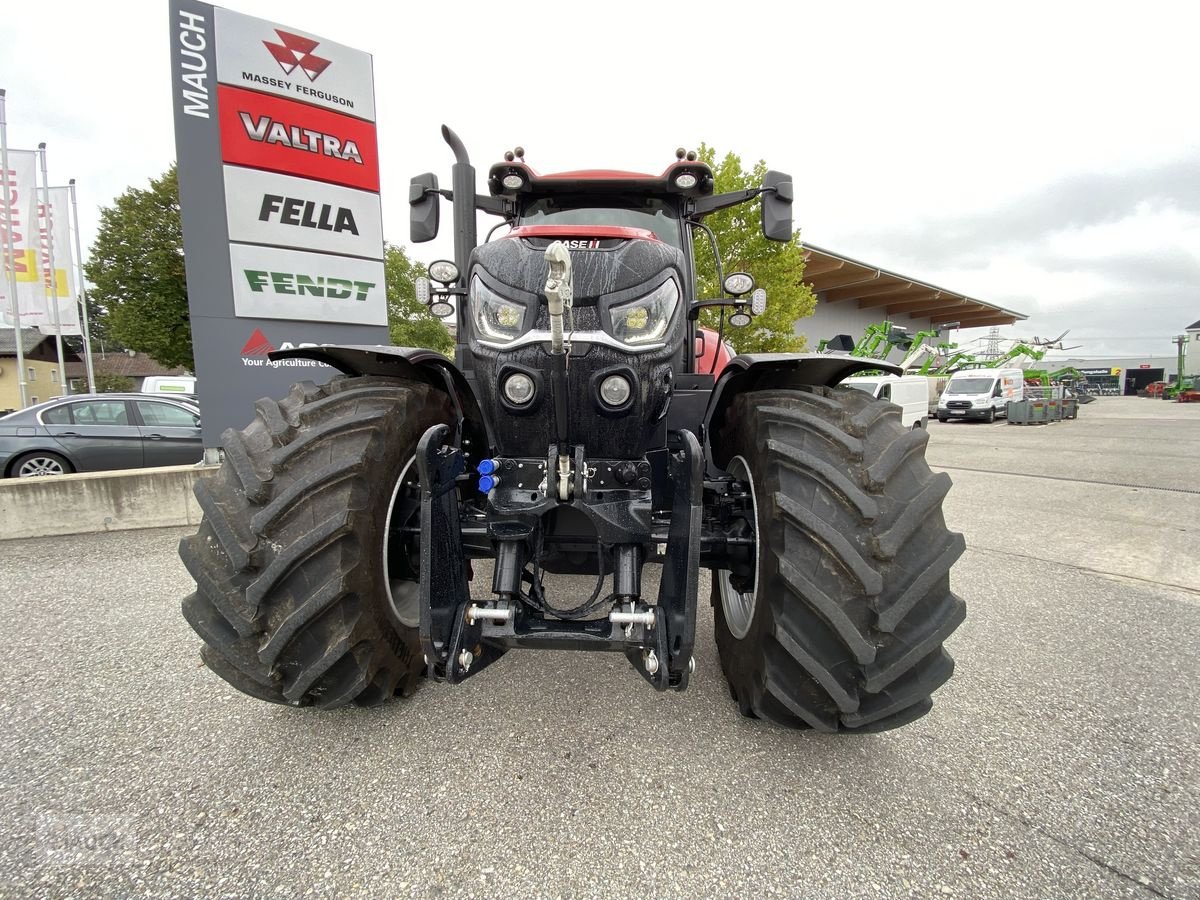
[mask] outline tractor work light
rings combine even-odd
[[[729,324],[733,327],[739,328],[744,327],[750,324],[752,320],[751,316],[743,311],[739,311],[732,314],[729,318]]]
[[[502,184],[507,190],[514,191],[520,190],[524,186],[525,182],[524,178],[519,174],[515,173],[511,173],[503,177]]]
[[[611,319],[612,336],[623,343],[634,346],[651,343],[662,339],[670,324],[679,299],[679,291],[674,280],[668,280],[649,294],[630,302],[612,307],[609,314]]]
[[[439,300],[431,303],[429,306],[430,313],[436,317],[441,318],[446,318],[454,314],[454,306],[445,300]]]
[[[756,316],[763,314],[765,312],[767,304],[767,295],[765,289],[761,288],[756,288],[751,295],[750,307],[752,314]]]
[[[602,382],[599,389],[600,398],[605,405],[614,408],[622,407],[628,402],[631,395],[631,385],[628,379],[622,375],[614,374],[605,378]]]
[[[528,404],[534,398],[535,384],[531,377],[521,372],[511,374],[504,382],[503,391],[506,399],[514,405],[521,406]]]
[[[431,283],[428,277],[422,276],[417,276],[414,280],[414,287],[417,302],[423,305],[428,306],[431,300]]]
[[[695,187],[697,183],[697,177],[693,173],[687,172],[683,172],[675,177],[674,182],[675,186],[682,190],[689,190]]]
[[[727,276],[724,281],[724,288],[727,293],[733,296],[738,297],[750,292],[754,289],[755,285],[753,278],[748,273],[740,272],[735,272]]]
[[[472,279],[470,289],[470,304],[475,325],[480,335],[486,339],[500,343],[508,343],[514,340],[522,333],[526,310],[524,306],[507,300],[489,288],[477,276]]]
[[[457,266],[453,262],[446,260],[439,260],[430,264],[428,270],[429,276],[432,280],[448,286],[459,279],[459,271]]]

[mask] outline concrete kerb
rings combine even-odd
[[[211,468],[199,466],[176,466],[33,478],[0,480],[0,540],[172,526],[197,526],[201,518],[201,511],[192,491],[196,480]]]

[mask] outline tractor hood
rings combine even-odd
[[[576,306],[594,306],[599,298],[641,287],[670,268],[682,284],[684,255],[676,248],[659,240],[651,231],[638,228],[607,226],[542,225],[518,227],[503,238],[480,246],[473,253],[473,263],[484,269],[497,289],[511,288],[525,294],[540,295],[548,277],[544,251],[553,241],[562,241],[571,252],[573,275],[574,301]]]

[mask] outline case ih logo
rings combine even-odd
[[[264,41],[265,46],[287,75],[291,75],[299,67],[311,81],[315,81],[331,63],[331,60],[317,56],[312,52],[319,45],[317,41],[279,29],[275,29],[282,43],[278,44]]]

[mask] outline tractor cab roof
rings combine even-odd
[[[488,178],[489,189],[492,195],[508,198],[522,204],[536,198],[558,195],[609,195],[628,194],[666,199],[700,197],[712,194],[714,186],[713,175],[708,165],[698,160],[679,160],[671,164],[659,175],[613,170],[582,170],[542,175],[520,160],[499,163],[491,167]]]

